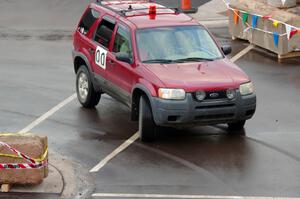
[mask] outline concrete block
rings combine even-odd
[[[41,158],[45,151],[47,147],[47,137],[35,136],[36,135],[22,136],[0,136],[0,141],[5,143],[9,145],[24,154],[32,158],[36,159]],[[42,168],[36,169],[0,169],[0,184],[38,184],[42,182],[44,178],[48,176],[48,166]],[[0,163],[29,163],[25,160],[20,158],[0,156]],[[0,146],[0,154],[11,154],[16,155],[5,146]]]
[[[231,9],[229,17],[229,31],[233,37],[247,40],[251,43],[271,51],[279,55],[284,55],[292,52],[299,51],[300,47],[300,39],[299,35],[297,35],[288,40],[287,36],[280,36],[278,46],[275,45],[273,35],[259,30],[252,29],[245,31],[247,29],[247,25],[243,23],[240,18],[238,24],[234,24],[234,13]],[[232,0],[230,6],[235,9],[245,11],[251,14],[255,14],[265,16],[272,13],[272,18],[279,21],[298,27],[300,27],[300,13],[296,14],[270,6],[257,0]],[[259,19],[257,24],[257,28],[263,30],[271,32],[276,32],[279,34],[286,34],[286,29],[285,24],[279,23],[277,28],[273,26],[273,21],[260,18]],[[247,22],[250,26],[252,23],[253,16],[249,15]],[[240,13],[241,18],[243,13]]]

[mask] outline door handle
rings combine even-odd
[[[116,63],[114,61],[110,59],[109,62],[109,64],[114,65]]]
[[[89,48],[88,50],[90,54],[94,54],[95,52],[96,51],[92,48]]]

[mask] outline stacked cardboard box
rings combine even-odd
[[[229,19],[229,30],[233,37],[248,40],[249,42],[278,54],[279,58],[292,53],[300,51],[300,38],[299,34],[288,39],[287,35],[282,35],[287,32],[286,28],[286,24],[297,27],[300,27],[300,13],[294,13],[284,10],[273,7],[265,3],[258,0],[233,0],[230,2]],[[257,20],[256,29],[251,28],[253,19],[253,15],[267,16],[279,22],[276,27],[274,25],[274,21],[261,17]],[[238,11],[242,11],[249,13],[246,23],[243,23],[242,19],[244,15],[240,12],[239,13],[239,19],[237,24],[235,20],[235,16]],[[278,37],[278,45],[275,44],[274,39],[274,35],[271,33],[276,33],[281,36]],[[293,8],[294,12],[297,12],[298,8]]]
[[[9,145],[13,148],[30,157],[36,159],[40,159],[46,151],[47,147],[47,137],[33,136],[34,135],[26,136],[17,136],[12,135],[6,136],[0,136],[0,141]],[[42,182],[44,178],[48,176],[48,167],[47,165],[41,168],[35,169],[0,169],[0,184],[38,184]],[[5,163],[30,163],[22,158],[12,157],[17,155],[6,147],[7,146],[0,145],[0,163],[4,164]],[[9,155],[14,155],[10,158]],[[45,159],[49,158],[46,155]]]

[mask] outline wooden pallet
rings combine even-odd
[[[2,184],[1,187],[1,192],[9,192],[11,188],[11,184]]]
[[[278,60],[281,61],[284,59],[289,58],[300,57],[300,51],[296,51],[298,52],[292,52],[282,55],[278,55]]]
[[[281,55],[277,54],[278,60],[280,62],[281,62],[285,59],[290,58],[300,57],[300,51],[294,51],[296,52],[292,52],[285,54]],[[236,40],[238,39],[242,40],[247,41],[251,44],[252,43],[247,40],[238,38],[239,37],[232,36],[232,40]],[[265,50],[269,51],[266,49],[265,49]],[[253,43],[252,45],[254,45]],[[272,53],[274,53],[273,51]]]

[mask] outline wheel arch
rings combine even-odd
[[[73,52],[74,62],[74,71],[76,74],[80,66],[85,65],[87,68],[90,74],[92,75],[92,69],[90,64],[87,58],[84,54],[77,52]]]
[[[139,107],[140,97],[143,95],[147,97],[150,103],[151,111],[152,109],[152,96],[150,92],[145,86],[141,84],[137,84],[133,89],[132,93],[131,108],[131,117],[132,121],[138,121],[139,115]]]

